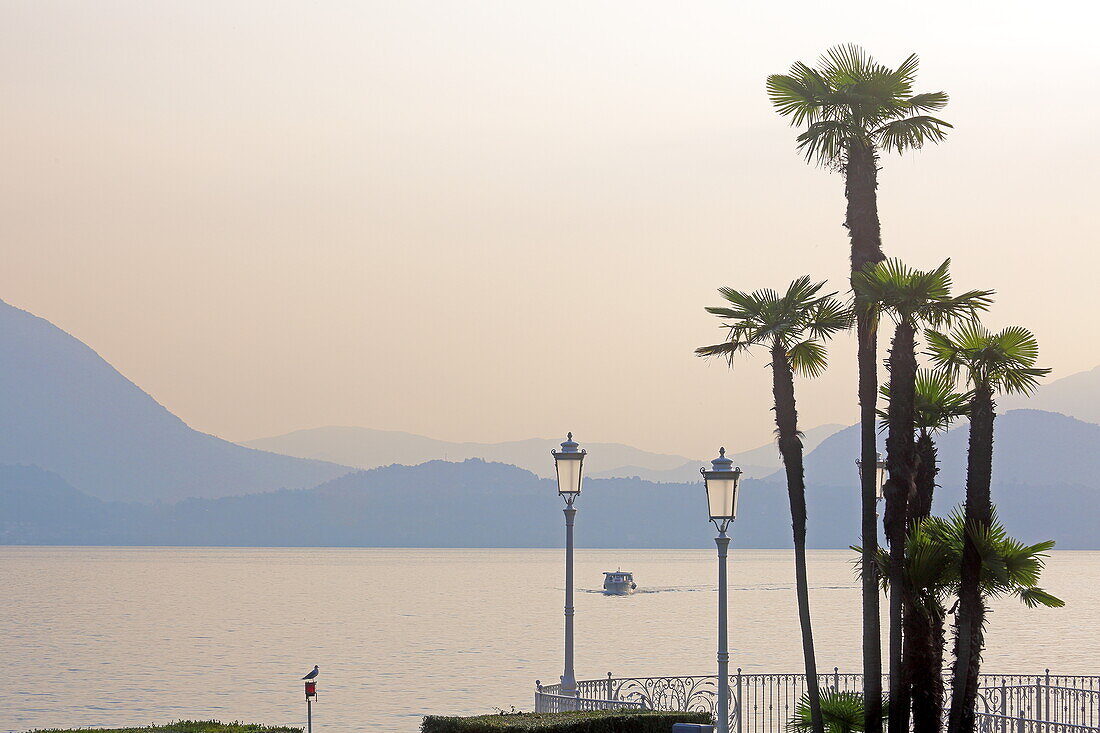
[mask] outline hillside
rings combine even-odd
[[[1042,384],[1032,396],[1015,395],[1002,397],[999,402],[1005,410],[1028,408],[1060,413],[1091,423],[1100,423],[1100,365],[1091,370],[1074,374]]]
[[[460,461],[472,458],[515,465],[544,478],[553,477],[553,463],[549,454],[563,439],[540,438],[498,443],[449,442],[403,432],[351,427],[323,427],[297,431],[288,434],[245,442],[245,446],[297,457],[324,460],[367,470],[392,464],[415,465],[437,459]],[[638,477],[649,481],[674,483],[695,480],[704,461],[683,456],[649,452],[618,443],[592,443],[581,440],[589,454],[585,464],[586,475],[599,478]],[[760,477],[773,472],[780,464],[774,442],[751,450],[730,454],[749,477]],[[844,426],[824,425],[807,431],[804,439],[809,450]]]
[[[1013,410],[997,417],[996,424],[992,495],[1009,529],[1026,540],[1056,539],[1061,549],[1090,549],[1100,547],[1091,526],[1094,514],[1100,507],[1100,426],[1060,414],[1034,410]],[[859,447],[858,426],[851,426],[829,438],[806,457],[806,477],[810,496],[853,508],[859,490],[855,462]],[[934,511],[944,515],[964,500],[968,429],[965,423],[938,437],[940,468]],[[767,480],[781,480],[777,473]]]
[[[0,463],[34,465],[58,474],[76,489],[100,499],[136,501],[173,501],[188,497],[215,497],[276,489],[311,487],[349,471],[344,467],[319,461],[299,459],[247,448],[193,430],[103,360],[95,351],[47,321],[0,301]]]
[[[80,494],[58,478],[34,468],[0,466],[0,544],[468,547],[560,547],[563,535],[561,505],[552,481],[515,467],[472,459],[459,463],[435,461],[415,466],[393,466],[345,475],[311,490],[288,490],[214,499],[189,499],[173,505],[103,502]],[[577,543],[583,547],[713,547],[714,530],[707,522],[702,483],[661,484],[622,478],[588,480],[577,504]],[[1012,533],[1028,541],[1056,538],[1060,549],[1100,549],[1093,520],[1100,510],[1100,493],[1075,484],[1019,485],[997,479],[993,492]],[[785,487],[771,481],[745,480],[732,538],[735,546],[745,548],[789,548],[790,522]],[[854,485],[809,485],[809,547],[842,549],[859,540],[858,493]],[[939,510],[949,509],[958,497],[957,489],[943,489]]]

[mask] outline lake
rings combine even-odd
[[[195,718],[305,725],[301,677],[317,663],[321,669],[313,718],[317,731],[360,731],[367,727],[412,733],[425,713],[471,714],[511,708],[531,709],[533,681],[555,682],[561,673],[563,564],[561,550],[0,547],[0,586],[3,590],[0,658],[9,676],[0,690],[0,731],[45,727],[106,727]],[[698,550],[582,550],[577,552],[577,677],[714,673],[715,560],[713,552]],[[983,672],[1100,674],[1095,610],[1100,602],[1100,552],[1054,552],[1048,563],[1044,587],[1068,601],[1068,608],[1028,610],[1012,599],[994,603]],[[730,556],[730,665],[754,672],[802,670],[790,551],[732,551]],[[811,599],[820,669],[860,672],[860,593],[847,550],[810,552]],[[633,570],[641,592],[627,598],[601,595],[602,571]]]

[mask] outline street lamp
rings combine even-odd
[[[707,497],[709,518],[715,525],[719,533],[715,539],[718,552],[718,676],[717,733],[729,733],[729,664],[727,622],[727,574],[726,570],[729,538],[726,533],[729,525],[735,519],[741,470],[733,467],[731,459],[725,457],[725,450],[723,446],[717,459],[712,460],[712,470],[701,469]]]
[[[875,488],[876,492],[876,500],[883,500],[883,491],[887,475],[887,461],[883,458],[881,453],[877,453],[875,466],[876,474]],[[863,474],[862,460],[858,458],[855,462],[862,482]]]
[[[573,638],[573,529],[576,510],[572,505],[581,492],[583,476],[583,461],[586,454],[573,439],[570,431],[565,442],[561,443],[561,451],[550,451],[554,457],[558,492],[565,502],[566,543],[565,632],[564,673],[561,678],[560,694],[570,696],[577,696],[578,692],[574,669]]]

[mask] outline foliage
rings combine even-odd
[[[824,341],[836,333],[851,327],[851,314],[849,309],[833,297],[835,293],[820,295],[824,282],[812,283],[810,276],[802,276],[791,283],[783,295],[772,289],[757,290],[751,293],[724,287],[718,290],[731,307],[707,307],[705,311],[732,322],[723,325],[730,332],[725,343],[697,348],[696,354],[703,357],[725,356],[731,365],[734,355],[758,345],[778,345],[785,350],[789,364],[795,373],[812,377],[820,375],[828,365]]]
[[[877,62],[858,46],[849,44],[833,47],[820,57],[817,69],[802,62],[795,63],[786,74],[769,75],[766,84],[768,96],[779,114],[790,118],[793,126],[807,126],[797,139],[798,148],[808,160],[824,165],[842,166],[851,148],[858,146],[864,149],[902,152],[942,141],[950,124],[929,114],[945,107],[949,96],[942,92],[913,93],[913,85],[920,61],[915,54],[908,57],[896,68],[892,69]]]
[[[422,733],[480,733],[538,731],[542,733],[669,733],[673,724],[681,722],[707,724],[713,724],[711,714],[702,712],[687,712],[618,710],[614,711],[574,711],[558,713],[538,713],[498,714],[469,717],[425,716],[421,728]]]
[[[176,722],[163,725],[152,725],[145,727],[110,729],[97,729],[97,733],[302,733],[302,728],[293,727],[268,726],[257,724],[249,724],[237,722],[223,723],[216,721],[193,721],[181,720]],[[46,730],[31,731],[30,733],[76,733],[87,729],[50,729]]]
[[[864,697],[861,692],[854,692],[826,690],[821,692],[821,710],[826,733],[851,733],[865,730],[865,716]],[[796,733],[802,733],[812,730],[808,697],[803,695],[796,707],[794,716],[787,724],[787,730]],[[884,696],[882,706],[882,716],[884,720],[888,718],[888,702]]]
[[[954,421],[969,414],[969,404],[972,396],[970,392],[957,392],[955,386],[955,380],[945,372],[939,370],[921,369],[917,372],[915,386],[915,428],[922,434],[930,434],[947,430]],[[888,383],[880,386],[880,393],[889,404],[890,390]],[[886,428],[887,408],[878,409],[878,414],[883,421],[882,427]]]
[[[1054,547],[1054,540],[1028,545],[1011,537],[994,513],[993,523],[979,531],[969,530],[970,534],[978,549],[982,560],[981,591],[985,597],[1015,596],[1031,609],[1038,606],[1063,607],[1064,602],[1038,586],[1048,551]],[[948,518],[925,517],[911,528],[906,541],[906,575],[914,590],[927,591],[942,599],[958,594],[966,524],[962,511],[956,509]],[[888,554],[881,550],[878,559],[880,569],[886,571]],[[888,576],[882,573],[883,588],[888,590]]]
[[[868,314],[875,323],[883,312],[887,314],[897,323],[904,323],[914,327],[919,323],[935,326],[953,323],[962,319],[974,319],[979,311],[986,310],[992,302],[992,290],[974,290],[955,296],[951,296],[950,258],[933,270],[923,271],[910,267],[897,259],[889,259],[871,264],[852,274],[852,284],[858,303],[869,309]]]
[[[937,367],[954,378],[961,372],[972,386],[982,385],[1009,393],[1029,394],[1038,386],[1038,380],[1050,372],[1049,368],[1034,367],[1038,354],[1038,343],[1033,334],[1025,328],[1016,326],[1006,328],[995,334],[977,322],[970,322],[962,325],[950,333],[929,330],[925,332],[929,347],[928,353]]]

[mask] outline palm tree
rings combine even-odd
[[[707,307],[706,311],[725,320],[729,338],[722,343],[698,348],[696,354],[703,357],[722,356],[732,365],[734,356],[760,345],[769,350],[771,358],[774,405],[779,450],[784,462],[791,513],[795,553],[796,589],[809,697],[814,733],[823,733],[809,602],[806,560],[806,526],[807,518],[801,435],[798,429],[793,377],[795,373],[810,377],[820,376],[828,364],[824,342],[851,324],[851,312],[830,294],[822,295],[823,282],[813,283],[807,275],[790,283],[785,295],[770,289],[747,292],[722,287],[719,291],[729,306]]]
[[[797,137],[798,148],[808,160],[844,172],[847,207],[845,223],[851,242],[851,269],[853,273],[883,259],[877,203],[877,176],[880,151],[899,153],[943,140],[951,125],[928,114],[943,108],[949,99],[944,92],[914,94],[912,88],[920,60],[912,54],[893,70],[876,62],[857,45],[834,46],[822,56],[816,69],[797,61],[786,74],[768,76],[767,92],[779,115],[791,118],[792,125],[806,127]],[[877,517],[875,471],[867,471],[862,479],[863,605],[863,633],[865,696],[868,701],[866,724],[868,733],[881,732],[881,661],[878,593],[874,559],[877,546]],[[861,464],[871,466],[877,460],[875,425],[877,390],[877,333],[867,317],[856,314],[859,382],[858,391],[861,413]]]
[[[992,530],[993,510],[990,488],[991,482],[996,392],[1029,394],[1050,370],[1034,366],[1039,353],[1037,341],[1031,332],[1021,327],[1010,327],[994,334],[979,324],[972,321],[949,334],[933,331],[926,332],[930,355],[936,365],[953,377],[962,373],[972,389],[965,508],[965,539],[960,571],[959,609],[957,617],[951,703],[948,721],[948,733],[968,733],[973,731],[981,651],[984,641],[985,607],[981,592],[982,563],[980,545]]]
[[[955,381],[942,371],[923,369],[917,371],[915,387],[915,419],[917,434],[916,448],[918,465],[915,476],[916,492],[909,505],[909,531],[905,553],[911,604],[905,609],[902,660],[902,674],[908,685],[912,708],[914,731],[937,731],[941,723],[944,691],[942,679],[945,611],[935,586],[914,577],[914,563],[918,562],[927,569],[930,560],[928,543],[914,541],[913,534],[922,521],[930,515],[937,472],[937,451],[933,435],[948,430],[954,421],[968,413],[970,394],[955,391]],[[885,384],[881,391],[888,404],[891,390]],[[885,421],[888,411],[879,410],[880,417]]]
[[[960,592],[960,571],[967,533],[964,515],[956,510],[948,519],[927,516],[912,524],[906,538],[906,582],[915,590],[919,606],[931,623],[928,633],[933,642],[921,655],[920,662],[938,677],[943,665],[947,603]],[[1055,546],[1053,541],[1027,545],[1010,537],[997,519],[994,508],[992,524],[979,543],[981,559],[980,592],[983,598],[1014,596],[1030,608],[1041,606],[1056,608],[1064,606],[1065,602],[1038,587],[1047,552]],[[942,723],[942,678],[938,688],[941,696],[926,708],[918,707],[914,698],[913,730],[927,732],[938,731]],[[888,553],[879,550],[878,558],[884,589],[889,589],[888,567],[890,560]]]
[[[858,733],[865,730],[865,710],[863,693],[848,691],[827,690],[821,694],[822,714],[826,733]],[[794,716],[787,723],[787,730],[791,733],[807,733],[812,730],[812,724],[808,697],[803,695],[796,706]],[[884,699],[879,705],[884,717],[889,707]]]
[[[851,277],[858,307],[871,324],[876,326],[882,314],[890,315],[896,326],[890,352],[887,454],[889,476],[884,488],[885,507],[884,524],[890,549],[890,609],[889,660],[891,712],[889,722],[891,733],[907,732],[909,712],[908,684],[903,671],[903,626],[906,607],[912,605],[909,590],[904,582],[905,538],[908,521],[908,504],[916,494],[917,454],[915,440],[915,392],[917,372],[916,333],[919,325],[937,326],[964,318],[972,318],[991,303],[991,291],[972,291],[956,296],[951,295],[950,259],[930,271],[915,270],[895,258],[870,265]]]
[[[959,594],[961,564],[967,538],[965,517],[957,510],[948,518],[926,517],[911,525],[906,541],[906,578],[910,586],[916,590],[919,606],[930,623],[928,633],[934,643],[921,653],[919,661],[938,677],[943,665],[947,604]],[[1009,536],[997,519],[994,510],[992,523],[979,544],[981,558],[980,593],[983,598],[1014,596],[1030,608],[1065,606],[1064,601],[1048,593],[1038,586],[1047,553],[1054,545],[1053,541],[1027,545]],[[938,731],[942,723],[942,677],[938,689],[940,697],[920,707],[914,697],[913,731]],[[880,553],[880,564],[884,567],[890,562],[887,553]]]
[[[938,467],[938,454],[933,435],[937,433],[946,432],[956,420],[969,414],[970,392],[960,392],[956,390],[955,380],[943,371],[920,369],[917,374],[915,388],[915,419],[917,434],[916,448],[918,463],[916,474],[916,494],[911,503],[909,514],[911,523],[930,516]]]

